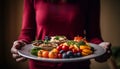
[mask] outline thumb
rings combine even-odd
[[[105,49],[109,49],[111,47],[111,43],[109,42],[102,42],[98,45],[104,48]]]

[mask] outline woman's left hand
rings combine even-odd
[[[104,48],[105,50],[106,48],[106,52],[102,55],[98,57],[97,57],[94,59],[98,62],[103,62],[108,61],[106,60],[110,58],[112,53],[111,48],[111,43],[109,42],[102,42],[98,45]]]

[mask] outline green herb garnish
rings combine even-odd
[[[59,40],[60,36],[55,36],[55,39],[58,40]]]

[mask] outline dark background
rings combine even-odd
[[[9,68],[10,69],[28,69],[28,67],[27,62],[29,61],[24,62],[20,63],[18,63],[13,59],[11,54],[10,51],[10,50],[12,46],[13,41],[15,41],[19,35],[20,30],[22,21],[23,2],[23,0],[2,0],[2,1],[0,0],[0,67],[4,67],[5,68],[0,68],[1,69]],[[112,43],[112,46],[120,46],[120,37],[119,39],[120,31],[119,29],[120,25],[120,0],[101,0],[101,21],[100,19],[101,25],[101,30],[102,36],[105,41],[108,41]],[[91,67],[93,69],[109,69],[109,62],[102,63],[98,63],[94,61],[93,60]]]
[[[18,63],[12,58],[12,54],[10,53],[10,49],[12,46],[13,41],[16,40],[19,34],[21,24],[22,20],[22,8],[23,0],[0,0],[0,69],[9,69],[7,68],[12,69],[28,69],[27,62],[27,61],[22,63]]]

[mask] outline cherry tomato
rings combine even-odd
[[[48,58],[48,56],[49,52],[47,51],[43,51],[42,53],[42,57],[47,58]]]
[[[55,48],[51,50],[53,51],[51,52],[59,53],[59,50]]]
[[[37,57],[42,57],[42,54],[43,50],[39,50],[37,54],[39,56]]]
[[[51,58],[57,58],[58,54],[55,52],[51,51],[50,53],[49,51],[48,57]]]
[[[62,50],[67,51],[69,50],[69,46],[62,46]]]
[[[77,53],[79,51],[76,49],[72,49],[73,54],[74,53]]]
[[[62,54],[59,53],[58,56],[58,58],[62,58]]]
[[[60,50],[58,51],[62,50],[62,45],[58,46],[57,45],[57,50]]]

